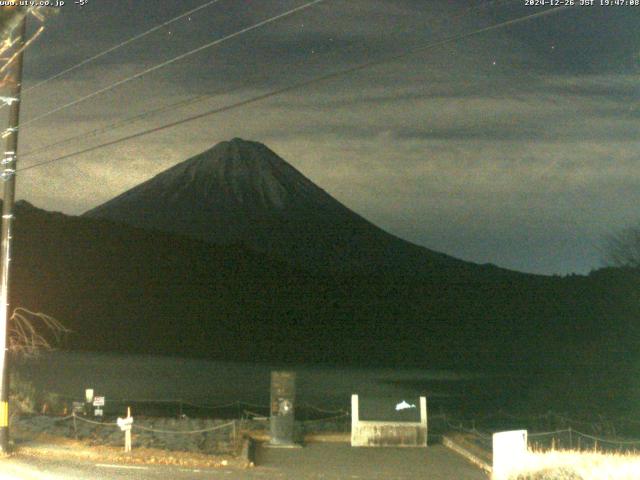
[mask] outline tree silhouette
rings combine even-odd
[[[640,226],[632,226],[624,229],[610,236],[606,240],[604,250],[605,261],[608,265],[618,267],[624,267],[636,269],[640,269]]]
[[[40,351],[53,349],[54,344],[59,342],[66,333],[71,332],[60,321],[46,314],[40,312],[36,313],[22,307],[18,307],[14,311],[10,319],[7,340],[9,351],[20,356],[34,356]]]

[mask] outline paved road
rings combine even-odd
[[[326,443],[322,444],[311,444],[299,449],[277,449],[261,447],[257,449],[257,468],[245,470],[228,468],[210,469],[198,469],[167,466],[125,466],[73,460],[49,459],[21,456],[0,460],[0,479],[5,480],[117,480],[121,479],[136,480],[174,479],[179,480],[227,479],[247,480],[270,479],[322,480],[363,479],[367,480],[428,478],[432,480],[487,480],[487,476],[479,469],[445,447],[438,445],[426,449],[400,448],[352,448],[347,444]]]
[[[488,476],[481,470],[450,450],[440,445],[431,446],[427,449],[419,448],[352,448],[348,444],[334,443],[310,444],[303,448],[294,450],[285,449],[259,448],[257,452],[257,463],[262,469],[271,471],[272,478],[283,479],[317,480],[360,479],[374,480],[383,479],[406,479],[427,478],[431,480],[487,480]]]
[[[174,467],[154,466],[147,467],[118,465],[72,460],[55,460],[16,456],[12,458],[0,460],[0,479],[5,480],[113,480],[119,479],[138,480],[174,479],[179,480],[200,480],[214,478],[236,478],[241,479],[250,478],[236,475],[237,471],[229,469],[201,470]]]

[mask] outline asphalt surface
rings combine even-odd
[[[0,479],[5,480],[67,480],[86,479],[105,480],[126,479],[146,480],[161,479],[194,480],[229,478],[241,480],[269,479],[324,480],[351,479],[404,479],[427,478],[431,480],[487,480],[487,476],[480,470],[453,452],[440,445],[436,445],[426,449],[416,448],[352,448],[347,444],[326,443],[322,444],[311,444],[299,449],[275,449],[262,446],[258,448],[256,458],[258,466],[250,469],[219,468],[215,469],[199,469],[168,466],[132,466],[65,459],[54,459],[16,455],[10,458],[0,460]]]
[[[483,471],[452,451],[441,445],[434,445],[426,448],[352,448],[349,444],[339,443],[314,443],[299,449],[288,449],[258,448],[256,454],[256,463],[264,470],[270,470],[272,478],[309,480],[368,479],[373,480],[394,479],[403,480],[407,479],[427,478],[431,480],[487,480],[488,476]]]
[[[117,479],[140,480],[170,479],[183,480],[200,480],[214,478],[232,478],[236,479],[257,478],[244,476],[242,470],[224,469],[198,469],[167,466],[136,466],[58,459],[54,460],[31,457],[23,457],[17,456],[9,459],[0,460],[0,479],[5,480],[83,480],[113,480]]]

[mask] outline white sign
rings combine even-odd
[[[416,405],[414,404],[410,404],[403,400],[403,401],[399,403],[395,406],[395,410],[398,411],[404,410],[407,409],[416,408]]]
[[[90,403],[93,401],[94,395],[94,390],[92,389],[86,389],[85,391],[85,395],[86,403]]]
[[[498,432],[493,434],[493,478],[496,480],[505,480],[511,477],[512,472],[516,470],[524,464],[527,456],[527,430],[518,430],[514,431]]]
[[[93,406],[97,407],[106,405],[105,404],[105,397],[103,396],[95,396],[93,400]]]
[[[94,416],[99,417],[103,416],[103,410],[100,408],[96,408],[94,411]]]
[[[133,417],[129,417],[125,418],[117,418],[117,424],[123,432],[124,431],[131,430],[133,421]]]

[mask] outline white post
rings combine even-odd
[[[427,406],[426,397],[422,396],[420,398],[420,420],[422,425],[426,428],[427,426]]]
[[[124,451],[127,452],[131,452],[132,449],[131,444],[131,429],[127,429],[126,431],[125,429],[125,447]]]
[[[131,416],[131,410],[129,406],[127,409],[127,418],[118,418],[116,423],[121,429],[125,434],[125,442],[124,451],[128,453],[132,451],[131,432],[133,420]]]
[[[359,437],[359,431],[358,427],[359,421],[359,400],[357,394],[352,394],[351,399],[351,446],[360,446]]]
[[[351,415],[352,433],[356,430],[359,420],[359,400],[357,394],[352,394],[351,401]]]

